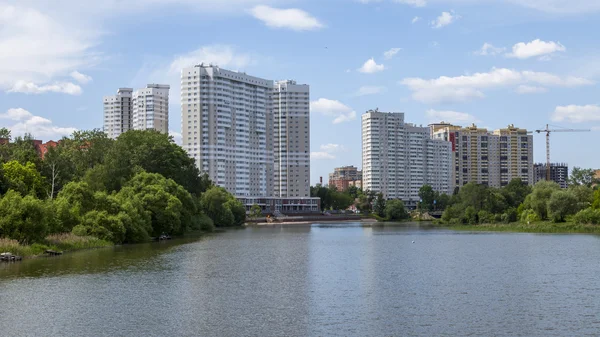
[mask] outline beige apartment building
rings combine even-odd
[[[505,186],[513,179],[518,178],[530,185],[534,183],[533,160],[533,136],[525,129],[518,128],[513,125],[490,132],[484,128],[479,128],[474,124],[468,127],[458,126],[443,122],[429,125],[432,138],[449,141],[452,145],[453,162],[452,181],[454,185],[459,187],[471,182],[497,187]]]

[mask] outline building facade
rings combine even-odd
[[[130,130],[142,130],[153,129],[167,134],[169,130],[168,118],[169,120],[169,85],[149,84],[146,88],[138,90],[134,92],[132,88],[119,88],[116,95],[103,97],[104,109],[104,124],[103,129],[109,138],[115,139],[121,134]]]
[[[132,102],[133,88],[119,88],[116,95],[103,97],[104,122],[103,129],[109,138],[116,139],[121,134],[131,129],[132,125]]]
[[[551,163],[550,168],[550,180],[555,182],[560,185],[561,188],[566,189],[568,186],[568,181],[569,171],[568,164],[564,163]],[[538,163],[533,166],[534,174],[534,184],[540,181],[543,181],[547,179],[547,164]]]
[[[169,130],[169,95],[170,85],[148,84],[146,88],[135,91],[132,95],[132,128],[135,130],[142,130],[151,129],[168,134]]]
[[[272,81],[237,72],[222,69],[217,66],[201,64],[196,66],[183,69],[181,73],[181,103],[183,147],[194,160],[201,171],[206,172],[215,183],[237,196],[273,196],[273,115],[270,107],[273,85]]]
[[[451,182],[451,142],[431,139],[428,128],[405,123],[404,118],[404,113],[390,113],[371,110],[362,115],[362,139],[363,189],[383,193],[386,199],[402,199],[408,207],[415,207],[419,199],[419,190],[424,185],[430,185],[436,191],[443,193],[450,193],[452,189]]]
[[[257,205],[261,207],[261,212],[266,213],[298,214],[307,213],[319,213],[321,210],[321,199],[308,197],[306,198],[292,198],[270,197],[236,197],[245,207],[247,212],[250,212],[253,205]]]
[[[338,191],[343,191],[347,190],[351,186],[355,186],[362,189],[362,171],[353,166],[345,166],[343,167],[334,168],[334,172],[329,174],[329,182],[328,184],[330,187],[335,186]]]
[[[433,139],[449,141],[452,145],[452,161],[453,165],[452,178],[454,186],[459,187],[471,182],[496,187],[506,186],[511,180],[517,178],[529,185],[534,184],[533,171],[533,136],[529,134],[527,130],[517,128],[513,125],[490,132],[484,128],[479,128],[475,125],[465,127],[455,126],[444,122],[430,125],[430,132]]]
[[[310,89],[308,85],[298,85],[295,81],[288,80],[275,82],[272,95],[273,126],[274,160],[274,196],[283,198],[294,197],[310,197]]]

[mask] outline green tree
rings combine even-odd
[[[28,244],[40,242],[45,238],[48,230],[48,212],[46,204],[42,201],[30,195],[24,197],[15,191],[9,191],[0,201],[0,237],[7,237],[18,241],[23,244]]]
[[[561,190],[553,192],[547,204],[548,209],[547,212],[550,218],[555,222],[564,222],[566,217],[566,216],[574,214],[578,212],[578,201],[576,196],[572,191],[568,191]]]
[[[250,217],[254,220],[262,216],[262,212],[261,207],[257,204],[253,204],[250,210]]]
[[[420,203],[421,210],[428,211],[429,211],[433,210],[434,206],[435,194],[432,187],[428,185],[425,185],[420,188],[419,192],[419,196],[421,200]]]
[[[396,221],[406,219],[410,216],[406,210],[404,203],[401,200],[395,199],[393,200],[387,201],[385,208],[385,216],[387,220],[391,220]]]
[[[121,243],[124,241],[126,233],[126,229],[121,217],[117,215],[112,215],[105,211],[100,211],[94,210],[85,214],[82,219],[82,223],[74,227],[73,233],[77,235],[90,235],[98,238],[116,243]]]
[[[577,185],[581,185],[590,187],[595,184],[599,183],[598,179],[595,178],[595,171],[592,169],[583,169],[575,166],[572,170],[571,174],[568,179],[569,186]]]
[[[215,226],[222,227],[233,226],[236,220],[233,213],[229,207],[227,207],[227,203],[232,196],[227,191],[221,187],[213,186],[202,195],[201,200],[202,209],[214,222]]]
[[[4,127],[0,128],[0,139],[7,139],[9,142],[12,138],[11,135],[11,131],[8,129]]]
[[[375,213],[382,218],[385,217],[386,201],[382,193],[378,193],[376,198],[374,204],[373,208]]]
[[[120,135],[106,156],[105,171],[104,178],[107,191],[117,191],[132,177],[141,170],[151,173],[157,173],[174,181],[185,188],[188,192],[198,196],[212,185],[207,175],[201,175],[193,160],[181,147],[174,143],[169,135],[153,130],[131,130]]]
[[[515,178],[510,181],[508,185],[501,189],[501,194],[503,195],[508,206],[516,208],[523,203],[527,195],[531,194],[531,187],[524,183],[519,178]]]
[[[362,191],[357,186],[351,185],[353,186],[349,186],[345,193],[349,195],[353,200],[359,197],[360,194],[362,194]]]
[[[331,191],[331,208],[335,210],[345,210],[350,206],[353,204],[354,200],[350,195],[343,193],[335,191]]]
[[[2,169],[7,190],[8,189],[12,189],[24,195],[31,194],[37,196],[42,196],[44,193],[44,180],[34,164],[30,162],[28,162],[24,165],[17,161],[13,160],[2,165]]]
[[[544,220],[548,219],[548,203],[553,193],[560,191],[560,187],[557,183],[553,182],[544,181],[540,181],[534,186],[531,194],[527,196],[524,203],[525,209],[532,209],[536,214],[539,219]]]

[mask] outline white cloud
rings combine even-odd
[[[18,5],[0,4],[0,90],[11,90],[17,92],[28,90],[27,92],[62,92],[73,93],[82,88],[76,89],[72,86],[48,83],[60,78],[64,78],[77,69],[88,67],[98,62],[100,56],[91,50],[97,42],[99,34],[77,20],[62,20],[56,16],[52,16],[50,11],[44,11],[37,8],[23,6],[28,2],[19,0]]]
[[[565,15],[566,14],[588,13],[593,12],[600,11],[600,2],[593,0],[505,0],[508,2],[530,8],[542,11]]]
[[[50,92],[60,93],[64,93],[72,95],[80,95],[82,92],[82,88],[78,85],[68,82],[60,82],[52,84],[46,85],[38,85],[34,83],[18,80],[8,92],[16,93],[39,94]]]
[[[425,0],[393,0],[393,2],[397,3],[410,5],[416,7],[423,7],[427,4]]]
[[[170,137],[171,136],[172,136],[175,143],[176,144],[181,145],[182,143],[182,134],[178,132],[171,130],[169,132]]]
[[[369,74],[379,72],[384,70],[385,66],[382,64],[377,64],[374,59],[375,58],[371,58],[364,63],[362,67],[357,70],[362,73],[367,73]]]
[[[311,152],[311,159],[316,160],[327,160],[334,159],[337,157],[333,154],[346,151],[346,149],[343,145],[330,143],[328,144],[323,144],[319,147],[321,151],[313,152]]]
[[[484,43],[484,44],[481,49],[475,52],[474,53],[474,54],[482,56],[489,56],[487,55],[493,56],[497,55],[505,51],[507,49],[503,47],[496,47],[489,43]]]
[[[324,144],[320,146],[321,151],[324,151],[330,153],[345,151],[346,151],[345,147],[344,146],[339,144],[334,144],[330,143],[328,144]]]
[[[545,56],[547,60],[547,58],[552,54],[556,52],[563,52],[567,49],[561,44],[553,41],[547,42],[543,41],[539,39],[537,39],[527,43],[522,42],[515,44],[512,48],[512,53],[507,53],[506,56],[509,57],[523,59],[540,56]]]
[[[386,59],[390,59],[394,57],[402,48],[391,48],[391,49],[385,52],[384,53],[384,58]]]
[[[7,127],[11,132],[13,136],[21,136],[27,133],[31,134],[34,138],[42,140],[54,139],[58,139],[71,134],[78,129],[67,127],[59,127],[54,125],[51,120],[38,116],[34,115],[30,112],[21,108],[16,108],[14,109],[10,109],[5,113],[0,113],[0,127]],[[8,120],[12,125],[5,124]]]
[[[302,10],[293,8],[291,9],[280,9],[262,5],[260,5],[253,8],[251,12],[254,17],[264,23],[269,27],[274,28],[288,28],[297,31],[315,30],[325,27],[319,20]]]
[[[527,71],[519,71],[503,68],[492,68],[490,72],[472,74],[454,77],[442,76],[438,78],[428,80],[420,78],[405,78],[399,83],[406,86],[413,92],[412,96],[415,100],[428,103],[462,102],[485,97],[483,90],[488,89],[500,88],[524,84],[534,84],[546,86],[567,87],[572,87],[595,84],[589,79],[570,76],[562,77],[550,73]]]
[[[92,77],[88,75],[83,74],[77,71],[72,71],[74,72],[71,72],[70,76],[78,82],[82,84],[85,84],[91,81],[92,81]]]
[[[248,54],[237,52],[234,47],[227,45],[211,45],[201,47],[191,52],[175,56],[169,67],[169,72],[179,74],[182,69],[186,67],[190,67],[202,63],[211,63],[222,67],[237,68],[244,68],[253,62],[252,57]]]
[[[378,94],[383,93],[387,91],[387,88],[383,86],[361,86],[354,95],[358,96],[362,96]]]
[[[319,113],[330,117],[334,117],[333,124],[337,124],[349,121],[356,119],[356,112],[351,108],[336,100],[332,100],[321,98],[317,100],[310,103],[310,107],[311,111],[315,113]]]
[[[517,94],[529,94],[540,93],[544,93],[548,91],[547,88],[536,86],[523,85],[519,85],[516,89]]]
[[[451,111],[441,111],[430,109],[425,112],[427,117],[430,122],[441,122],[441,121],[453,124],[465,124],[480,123],[480,121],[474,116],[470,114],[461,112]]]
[[[436,29],[438,29],[448,25],[452,23],[461,18],[460,16],[456,15],[455,15],[453,11],[449,12],[442,12],[442,14],[435,19],[436,20],[431,21],[431,26]]]
[[[417,16],[415,17],[411,20],[412,25],[413,24],[414,24],[421,20],[421,18]]]
[[[311,160],[329,160],[337,158],[332,154],[325,152],[311,152],[310,155]]]
[[[593,122],[600,121],[600,105],[587,105],[583,106],[579,105],[569,105],[567,106],[558,106],[556,107],[551,119],[556,122],[561,122],[566,121],[572,123],[578,123]]]

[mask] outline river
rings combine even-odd
[[[233,230],[195,239],[181,239],[163,243],[133,245],[66,254],[60,257],[33,259],[13,264],[0,264],[0,336],[275,336],[580,336],[600,334],[600,237],[592,235],[554,235],[460,232],[411,226],[362,227],[358,224],[250,228]]]

